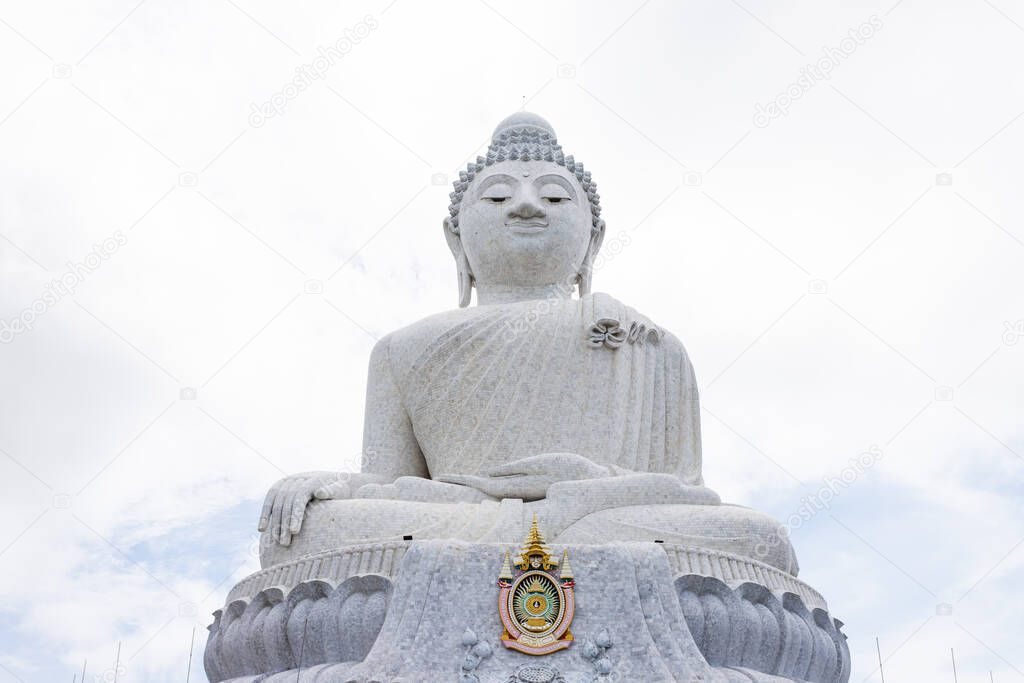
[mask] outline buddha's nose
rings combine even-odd
[[[525,220],[542,218],[546,215],[542,206],[539,195],[535,192],[527,191],[521,191],[516,196],[509,211],[509,218]]]

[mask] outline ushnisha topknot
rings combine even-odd
[[[454,191],[450,193],[451,203],[449,207],[452,232],[458,233],[459,210],[464,193],[476,175],[489,166],[508,160],[541,160],[553,162],[564,167],[576,176],[588,198],[591,210],[592,226],[596,230],[600,220],[601,206],[596,183],[592,180],[590,172],[570,155],[566,156],[558,142],[553,127],[544,118],[530,112],[520,111],[504,119],[495,129],[486,156],[478,156],[475,162],[470,162],[454,184]]]

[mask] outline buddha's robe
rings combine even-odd
[[[394,487],[369,486],[348,500],[314,501],[307,509],[307,518],[288,548],[264,542],[263,566],[350,544],[412,537],[518,542],[532,513],[539,514],[553,542],[662,541],[728,551],[764,561],[796,574],[795,557],[780,527],[767,516],[734,506],[718,505],[717,495],[702,487],[699,401],[693,368],[681,342],[640,314],[607,295],[595,294],[576,300],[544,300],[461,309],[432,316],[382,338],[371,355],[364,433],[363,469],[391,480],[401,477],[435,478],[453,474],[486,474],[490,467],[541,453],[573,452],[609,469],[609,477],[552,486],[546,499],[532,502],[514,500],[467,502],[443,490],[400,494]],[[643,480],[613,479],[636,473],[671,475],[705,496],[694,499],[715,504],[686,504],[648,492]]]
[[[492,466],[544,452],[572,452],[598,463],[635,471],[673,474],[690,485],[701,485],[701,448],[699,408],[694,370],[681,343],[633,310],[606,295],[596,294],[577,300],[547,300],[469,308],[428,318],[383,339],[389,369],[430,475],[483,473]],[[373,424],[368,419],[367,449],[379,448]],[[388,448],[389,436],[381,435],[384,449]]]

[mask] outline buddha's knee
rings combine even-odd
[[[732,505],[725,505],[721,508],[726,515],[725,530],[745,539],[743,554],[751,558],[779,568],[794,576],[798,575],[799,567],[795,552],[790,542],[788,528],[767,514],[744,507]]]
[[[606,509],[588,515],[569,526],[555,540],[560,543],[595,543],[641,541],[660,541],[698,548],[706,548],[728,552],[771,565],[796,576],[798,569],[796,558],[784,527],[768,515],[742,507],[729,505],[645,505]]]
[[[284,546],[271,539],[268,532],[261,533],[260,548],[260,561],[263,568],[279,564],[317,553],[363,543],[401,540],[405,535],[409,535],[431,517],[428,504],[397,501],[362,499],[315,500],[307,506],[300,531],[292,537],[289,545]]]
[[[311,555],[359,544],[400,541],[407,537],[418,539],[458,537],[467,520],[479,519],[482,515],[470,513],[466,507],[477,508],[475,504],[432,503],[382,499],[361,499],[324,500],[313,501],[307,506],[301,529],[292,539],[288,547],[277,544],[266,531],[261,535],[260,552],[261,567],[265,568]]]

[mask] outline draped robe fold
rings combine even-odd
[[[629,307],[602,293],[575,300],[550,300],[486,306],[445,313],[421,321],[387,337],[391,369],[431,476],[448,473],[479,474],[492,466],[539,453],[570,451],[598,463],[633,471],[674,474],[689,485],[702,485],[699,405],[694,370],[681,343]]]
[[[462,309],[432,316],[382,338],[371,356],[362,470],[393,477],[435,477],[446,474],[486,474],[492,466],[543,453],[570,452],[611,468],[612,477],[630,472],[671,474],[690,486],[702,486],[700,416],[694,371],[681,342],[609,295],[595,294],[576,300],[533,301]],[[531,513],[539,513],[550,526],[555,542],[592,543],[659,539],[687,547],[714,548],[765,561],[795,575],[798,567],[790,545],[779,525],[767,516],[731,505],[662,504],[646,498],[644,490],[633,490],[628,501],[597,492],[600,504],[566,507],[566,500],[457,502],[436,491],[423,498],[390,499],[385,486],[378,492],[361,492],[352,499],[313,501],[302,530],[287,548],[270,542],[260,553],[265,567],[326,549],[404,538],[454,538],[477,542],[517,542]]]

